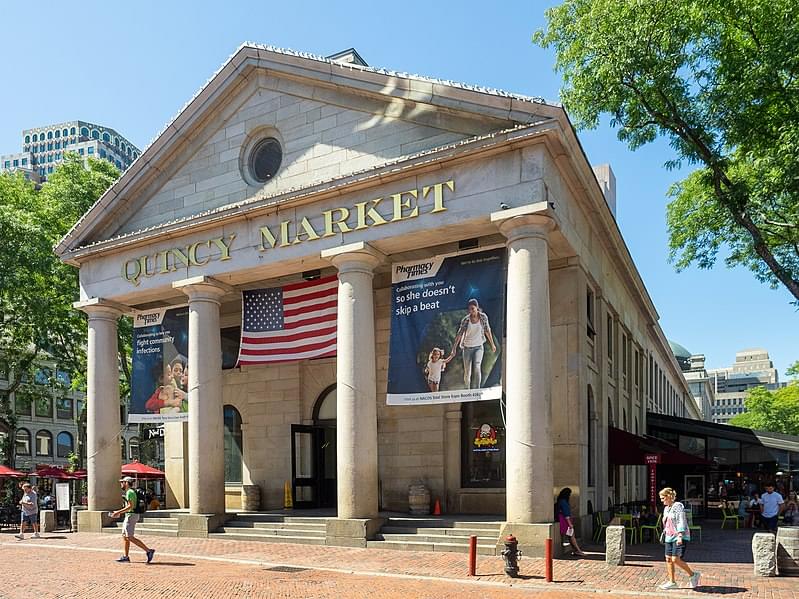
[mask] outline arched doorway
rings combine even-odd
[[[292,425],[292,473],[294,506],[298,508],[327,508],[336,506],[336,384],[326,388],[319,396],[315,402],[312,415],[313,425]]]

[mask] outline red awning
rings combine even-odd
[[[87,472],[84,468],[79,470],[74,470],[74,471],[70,473],[73,478],[78,479],[86,479],[87,477]]]
[[[609,427],[608,442],[608,449],[609,463],[617,465],[646,465],[645,456],[649,454],[656,454],[660,456],[660,464],[673,465],[713,465],[710,461],[681,451],[675,446],[663,440],[648,436],[642,437],[614,427]]]
[[[136,461],[123,465],[121,471],[123,475],[137,478],[154,479],[163,478],[165,477],[165,473],[159,469],[148,466],[137,461]]]
[[[0,464],[0,478],[7,477],[16,478],[25,477],[26,475],[25,473],[18,471],[4,465]]]

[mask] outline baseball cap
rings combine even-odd
[[[119,480],[119,482],[123,482],[134,483],[135,481],[134,477],[126,476]]]

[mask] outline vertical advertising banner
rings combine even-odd
[[[436,257],[392,266],[392,306],[387,405],[429,404],[498,399],[502,393],[502,367],[501,346],[504,332],[506,249],[501,248],[466,254]]]
[[[188,420],[188,307],[184,307],[163,309],[137,313],[134,318],[132,359],[133,363],[131,396],[128,423],[153,423]]]

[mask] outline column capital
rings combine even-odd
[[[510,241],[524,238],[533,237],[548,239],[549,233],[559,227],[558,219],[552,206],[547,202],[539,202],[533,204],[495,212],[490,215],[491,222],[498,225],[501,233]]]
[[[124,314],[130,313],[132,310],[128,306],[114,301],[101,298],[90,298],[90,299],[79,301],[73,303],[73,308],[84,312],[88,315],[90,320],[99,319],[111,319],[116,320]]]
[[[366,242],[356,242],[349,244],[321,251],[321,257],[332,262],[340,272],[366,272],[372,275],[373,269],[386,260],[387,256]]]
[[[212,301],[217,303],[221,303],[221,299],[228,294],[236,293],[238,291],[234,287],[208,276],[197,276],[173,282],[172,287],[184,293],[188,296],[190,301]]]

